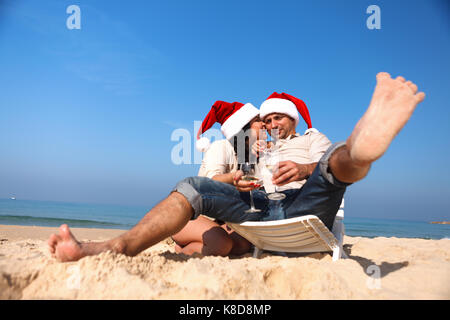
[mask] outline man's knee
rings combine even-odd
[[[199,185],[205,181],[205,178],[207,182],[209,179],[205,177],[196,176],[193,176],[185,178],[183,180],[179,181],[177,185],[188,184],[190,185],[196,189],[198,189]]]
[[[172,191],[172,193],[176,192],[182,195],[190,205],[193,209],[193,213],[192,218],[196,218],[203,210],[203,203],[199,188],[201,182],[203,177],[189,177],[184,179],[177,183],[176,187]]]

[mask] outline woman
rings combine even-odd
[[[235,185],[240,192],[249,192],[255,187],[251,182],[240,180],[243,172],[239,170],[239,164],[245,162],[251,162],[251,145],[260,138],[260,133],[264,132],[263,122],[259,119],[259,110],[250,103],[244,104],[236,102],[232,103],[217,101],[213,106],[202,124],[197,136],[197,147],[203,151],[207,148],[199,172],[199,176],[203,176],[226,183]],[[230,255],[242,255],[250,250],[252,244],[219,221],[214,221],[210,218],[202,215],[190,222],[178,233],[171,237],[176,243],[176,252],[190,255],[196,252],[205,255],[225,256]],[[221,130],[227,139],[214,141],[209,147],[209,139],[198,137],[209,129],[216,122],[221,123]]]

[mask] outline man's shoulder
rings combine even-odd
[[[328,139],[326,135],[325,134],[321,132],[316,129],[313,130],[310,129],[306,130],[302,137],[309,137],[313,139],[321,139],[325,138]]]

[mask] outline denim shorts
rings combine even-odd
[[[331,231],[336,214],[339,208],[348,183],[344,183],[336,179],[329,170],[328,163],[331,154],[337,149],[345,145],[345,141],[331,145],[322,157],[312,174],[302,188],[282,191],[287,197],[282,200],[269,200],[264,190],[252,190],[255,207],[262,210],[259,212],[246,212],[250,207],[250,199],[249,192],[239,192],[234,186],[204,177],[189,177],[179,182],[173,191],[183,194],[191,205],[194,211],[192,219],[196,219],[200,214],[227,222],[240,223],[247,221],[268,221],[310,215],[317,215]]]

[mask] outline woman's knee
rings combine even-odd
[[[209,255],[226,256],[230,253],[233,247],[233,241],[226,231],[219,227],[214,227],[207,231],[203,235],[203,242],[204,246],[203,250],[205,255]]]
[[[240,237],[232,237],[233,245],[232,249],[230,252],[231,254],[236,255],[242,255],[249,252],[251,248],[252,244],[247,240],[245,238],[238,236]]]

